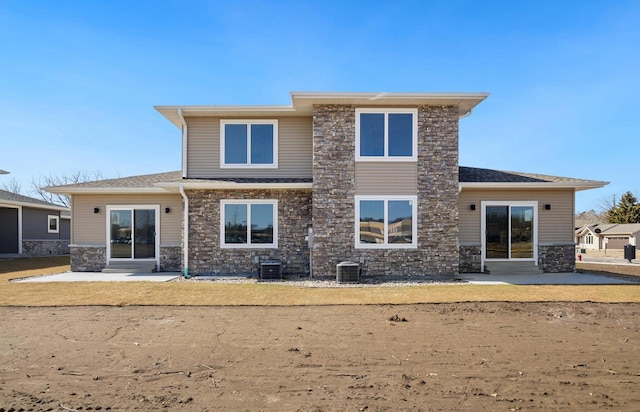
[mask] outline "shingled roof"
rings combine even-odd
[[[299,187],[310,188],[312,183],[311,178],[215,178],[191,178],[183,179],[181,171],[172,171],[163,173],[151,174],[65,185],[45,188],[48,191],[55,193],[110,192],[164,192],[168,190],[176,190],[181,186],[192,188],[227,188],[256,186],[267,187],[271,184],[275,187]],[[539,187],[572,187],[578,190],[605,186],[608,182],[604,182],[547,175],[467,167],[459,167],[459,181],[463,187],[503,187],[516,188]]]
[[[519,172],[467,167],[459,167],[459,181],[463,187],[487,187],[487,185],[495,185],[495,187],[523,188],[532,187],[571,187],[580,190],[601,187],[609,183],[606,182],[557,176]]]
[[[0,190],[0,203],[4,203],[12,205],[30,206],[37,207],[43,207],[48,209],[67,210],[64,206],[62,206],[39,199],[34,198],[18,194],[3,190]]]

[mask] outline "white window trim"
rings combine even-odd
[[[418,110],[405,108],[360,108],[356,110],[356,121],[355,128],[356,138],[355,151],[355,161],[370,162],[386,161],[391,162],[413,162],[417,161],[418,138]],[[364,113],[385,114],[384,147],[384,156],[360,156],[360,115]],[[388,156],[388,114],[412,114],[412,156]]]
[[[278,120],[260,119],[243,120],[241,119],[222,119],[220,122],[220,168],[235,169],[278,169]],[[262,125],[269,124],[273,126],[273,163],[269,164],[251,164],[251,124]],[[225,157],[225,124],[247,125],[247,164],[227,164]]]
[[[106,242],[107,248],[106,258],[107,264],[112,261],[151,261],[156,262],[156,269],[160,271],[160,252],[161,226],[160,205],[155,204],[144,204],[136,205],[125,204],[121,205],[106,205],[106,212],[105,216],[106,226]],[[134,211],[137,209],[151,209],[155,210],[155,230],[156,234],[155,239],[155,258],[146,259],[136,258],[132,256],[131,258],[111,258],[111,245],[110,247],[111,238],[110,216],[112,210],[127,210]]]
[[[60,217],[55,215],[48,215],[47,222],[47,227],[48,233],[59,233],[60,231]],[[56,221],[56,229],[51,229],[51,225],[50,224],[52,219]]]
[[[483,269],[487,261],[486,254],[486,210],[487,206],[524,206],[533,208],[533,217],[534,221],[532,243],[533,241],[533,258],[492,259],[488,261],[533,261],[536,266],[538,265],[538,229],[539,225],[538,214],[538,201],[481,201],[481,266]],[[511,230],[511,224],[509,218],[509,233]]]
[[[278,248],[278,201],[274,199],[222,199],[220,202],[220,247],[224,249],[274,249]],[[250,232],[251,228],[251,204],[269,204],[273,205],[273,244],[263,244],[265,243],[255,244],[250,243],[244,244],[236,244],[238,243],[228,244],[225,241],[225,204],[243,204],[247,205],[247,241],[250,242],[251,240]]]
[[[396,195],[390,196],[368,195],[355,195],[355,249],[417,249],[418,226],[417,205],[417,196],[413,195]],[[413,235],[411,244],[388,244],[388,200],[400,200],[411,201],[412,209],[412,229]],[[385,231],[383,244],[360,243],[360,200],[371,200],[384,201],[384,225]]]

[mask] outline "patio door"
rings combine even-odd
[[[482,202],[482,254],[483,260],[520,260],[537,261],[537,205],[533,202]]]
[[[107,206],[108,214],[107,218],[108,254],[108,260],[157,260],[158,250],[159,206]]]

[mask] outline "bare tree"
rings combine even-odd
[[[104,179],[101,171],[89,171],[83,170],[70,173],[55,174],[53,173],[40,177],[36,182],[35,178],[32,182],[34,195],[35,194],[46,201],[68,207],[71,207],[71,200],[69,196],[61,194],[51,193],[44,190],[44,188],[51,186],[60,186],[70,184],[74,184],[87,182]]]
[[[20,182],[15,178],[11,178],[8,182],[3,183],[0,187],[0,189],[16,194],[22,194],[22,186]]]

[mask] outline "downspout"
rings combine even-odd
[[[189,254],[188,255],[189,240],[189,200],[184,190],[184,186],[180,184],[179,191],[184,201],[184,213],[183,220],[184,224],[183,243],[183,261],[184,263],[183,274],[186,279],[190,278],[188,271],[188,260]]]
[[[184,229],[183,238],[183,274],[184,278],[189,279],[190,277],[188,270],[188,261],[189,255],[188,251],[189,245],[189,200],[184,190],[184,186],[180,184],[179,191],[184,201],[183,231]],[[187,152],[188,144],[187,146],[188,127],[182,112],[182,108],[178,108],[177,113],[181,121],[182,127],[181,126],[182,134],[182,177],[186,179],[187,177]]]
[[[182,177],[186,179],[188,174],[187,171],[187,152],[188,146],[187,141],[188,131],[188,127],[182,112],[182,108],[178,108],[178,115],[181,121],[182,127],[181,126],[182,134]]]

